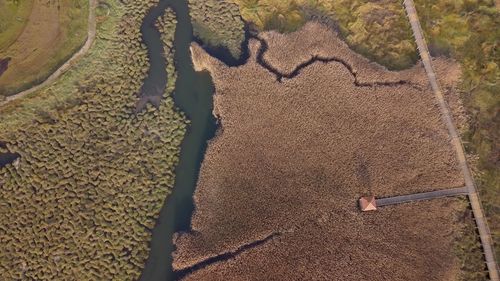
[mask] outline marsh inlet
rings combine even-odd
[[[172,268],[172,254],[174,247],[172,242],[173,234],[178,231],[188,231],[194,206],[192,197],[196,186],[199,171],[207,145],[207,141],[214,136],[217,127],[215,119],[212,114],[212,96],[214,88],[210,75],[206,73],[196,73],[193,68],[189,48],[193,38],[191,21],[186,0],[161,0],[158,5],[150,10],[144,19],[142,27],[143,40],[147,47],[151,63],[147,78],[144,82],[143,90],[165,89],[166,81],[165,60],[162,55],[163,47],[159,33],[153,24],[165,11],[168,6],[176,12],[177,24],[174,41],[175,55],[175,65],[178,72],[174,96],[175,105],[186,114],[191,122],[186,135],[181,145],[181,153],[180,160],[176,169],[176,178],[173,191],[168,197],[161,210],[160,215],[153,230],[149,256],[140,278],[141,281],[163,281],[176,280]]]
[[[12,60],[10,59],[12,58],[8,57],[4,59],[0,59],[0,77],[8,68],[9,61]]]
[[[0,168],[12,163],[17,159],[21,156],[20,155],[16,153],[12,153],[8,152],[9,153],[0,153]]]

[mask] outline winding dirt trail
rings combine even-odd
[[[46,80],[39,84],[31,88],[13,95],[6,97],[5,101],[0,102],[0,107],[12,101],[16,100],[39,90],[50,85],[56,80],[63,74],[70,69],[72,65],[89,51],[95,39],[96,31],[96,14],[97,0],[89,0],[88,32],[87,39],[83,46],[68,60],[49,76]]]
[[[491,281],[500,281],[498,266],[494,255],[491,236],[475,184],[466,160],[464,149],[453,122],[452,116],[439,85],[432,64],[431,59],[419,20],[413,0],[404,0],[404,6],[407,13],[418,49],[432,88],[434,92],[440,108],[443,120],[447,128],[461,169],[464,177],[469,198],[479,233],[483,250]]]

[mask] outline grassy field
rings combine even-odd
[[[227,0],[189,0],[190,14],[193,23],[194,35],[202,41],[207,47],[216,48],[227,48],[227,50],[233,58],[239,58],[241,54],[240,48],[245,36],[244,31],[244,24],[239,15],[239,11],[238,6]]]
[[[410,28],[400,1],[394,0],[373,1],[361,0],[336,0],[330,1],[320,0],[231,0],[239,5],[241,14],[245,21],[252,23],[258,30],[277,30],[283,32],[293,31],[300,27],[308,20],[312,18],[319,18],[328,21],[338,29],[346,41],[353,49],[367,57],[391,69],[402,69],[407,68],[414,64],[417,59],[416,48],[413,42]]]
[[[16,100],[0,107],[0,139],[5,138],[10,132],[35,122],[48,112],[54,113],[58,111],[62,111],[74,106],[81,97],[81,92],[82,88],[95,73],[108,73],[114,71],[114,66],[107,63],[108,58],[112,55],[113,42],[111,41],[116,31],[120,15],[116,14],[116,6],[110,16],[103,19],[97,26],[97,35],[93,46],[89,51],[87,55],[80,60],[67,72],[58,79],[53,85],[38,92],[32,94],[20,100]]]
[[[23,1],[15,0],[0,0],[0,52],[4,50],[16,41],[17,37],[20,35],[29,19],[33,6],[34,0],[27,0]]]
[[[8,68],[0,77],[0,95],[12,95],[42,81],[47,77],[81,47],[87,36],[88,0],[34,1],[7,1],[3,0],[1,5],[17,13],[3,19],[0,23],[2,30],[0,40],[0,58],[11,58]]]
[[[479,160],[475,172],[475,177],[478,184],[480,194],[492,232],[497,257],[500,256],[500,92],[500,53],[498,49],[500,34],[500,11],[493,1],[486,0],[468,1],[441,1],[415,0],[416,7],[431,51],[435,55],[443,54],[452,57],[460,62],[462,69],[461,83],[460,87],[463,101],[469,115],[469,127],[464,136],[466,148],[469,152],[478,156]]]

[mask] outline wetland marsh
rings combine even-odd
[[[368,271],[372,280],[385,280],[388,275],[394,280],[442,280],[459,274],[460,269],[454,253],[455,239],[460,239],[458,218],[465,207],[458,199],[442,200],[387,208],[372,214],[359,213],[355,202],[360,194],[376,194],[382,196],[413,193],[463,185],[463,180],[429,87],[423,69],[418,66],[399,72],[392,72],[353,52],[333,31],[318,23],[308,23],[301,30],[288,34],[269,32],[259,34],[260,40],[249,39],[250,58],[240,67],[229,67],[196,44],[191,47],[195,70],[208,70],[215,82],[214,113],[219,117],[220,127],[216,137],[210,141],[202,166],[194,197],[195,208],[189,232],[178,232],[175,236],[174,269],[186,280],[358,280],[366,277]],[[380,263],[396,265],[383,268]],[[446,237],[440,233],[458,233]],[[414,215],[417,209],[428,210]],[[268,47],[262,50],[263,40]]]
[[[49,90],[72,99],[66,106],[36,111],[37,119],[26,121],[24,130],[0,132],[0,171],[0,214],[9,214],[9,219],[0,221],[0,277],[65,280],[78,275],[83,280],[129,280],[152,281],[187,280],[333,280],[359,280],[369,271],[374,281],[390,275],[395,280],[451,280],[462,270],[452,249],[462,237],[465,204],[458,198],[391,207],[366,216],[358,212],[354,203],[360,194],[391,195],[464,185],[429,91],[427,79],[418,65],[402,71],[389,71],[350,50],[356,40],[373,44],[355,49],[367,55],[385,40],[366,40],[366,34],[358,38],[347,36],[348,46],[321,20],[306,23],[304,15],[293,30],[259,32],[255,29],[280,29],[287,20],[294,20],[295,10],[273,12],[268,25],[248,21],[251,1],[145,0],[111,0],[102,2],[113,21],[106,23],[96,41],[102,54],[94,58],[91,51],[89,63],[98,67],[93,76],[80,74]],[[362,18],[373,27],[384,16],[383,5],[389,5],[390,26],[406,26],[395,0],[373,5],[375,18]],[[384,33],[403,50],[397,69],[408,66],[416,60],[405,27],[398,34]],[[11,65],[0,58],[0,73]],[[383,49],[370,58],[386,57]],[[482,260],[474,246],[471,252]],[[15,109],[24,110],[20,101]],[[388,269],[383,264],[396,264]]]
[[[140,279],[142,281],[156,281],[175,280],[175,274],[171,268],[172,261],[171,254],[174,248],[172,242],[173,234],[178,231],[188,231],[194,206],[192,196],[195,189],[199,170],[207,144],[208,140],[214,136],[217,127],[215,118],[212,114],[212,95],[214,90],[211,78],[207,72],[198,73],[193,69],[189,47],[193,39],[193,32],[188,9],[187,1],[162,0],[146,15],[143,26],[143,39],[148,48],[150,60],[159,59],[160,61],[150,66],[150,72],[164,73],[164,64],[161,60],[161,49],[163,45],[159,40],[159,34],[151,24],[169,7],[175,12],[177,24],[174,43],[175,55],[175,66],[178,73],[173,97],[176,105],[186,115],[190,122],[186,135],[181,145],[180,159],[175,171],[176,178],[172,193],[167,199],[160,213],[155,227],[152,232],[149,257]],[[150,89],[165,84],[165,75],[156,75],[146,80]]]

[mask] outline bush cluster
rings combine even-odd
[[[179,157],[179,147],[185,133],[187,124],[186,118],[175,108],[172,96],[166,95],[159,109],[149,106],[142,112],[134,114],[133,110],[141,84],[146,75],[148,63],[146,48],[141,40],[140,27],[144,15],[157,0],[134,1],[128,0],[121,3],[121,19],[117,34],[112,38],[114,51],[107,62],[116,66],[117,71],[95,74],[81,85],[82,97],[74,107],[57,112],[49,112],[46,117],[9,135],[6,146],[11,151],[21,154],[17,167],[8,164],[0,170],[0,279],[5,280],[116,280],[137,280],[148,254],[148,242],[159,211],[174,182],[174,169]],[[163,27],[165,38],[169,37],[174,26],[170,24]],[[171,21],[172,15],[165,16]]]
[[[227,48],[234,58],[239,58],[241,54],[241,45],[245,38],[244,29],[244,24],[240,15],[238,6],[226,0],[189,0],[190,14],[192,21],[195,36],[199,38],[202,42],[210,47],[220,48]]]

